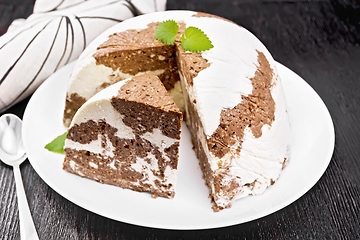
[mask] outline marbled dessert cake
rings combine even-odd
[[[153,193],[154,197],[160,196],[168,198],[173,198],[175,194],[175,188],[177,177],[178,156],[182,117],[181,113],[158,78],[151,74],[145,74],[112,85],[89,99],[76,113],[69,130],[65,143],[65,159],[63,165],[64,170],[103,183],[110,184],[138,191],[147,191]]]
[[[99,89],[127,77],[152,72],[159,76],[177,105],[184,113],[186,123],[191,133],[195,151],[199,159],[201,168],[213,202],[214,212],[229,207],[234,200],[250,195],[260,195],[279,178],[281,172],[288,162],[290,154],[290,127],[286,103],[281,82],[272,56],[261,42],[247,30],[229,21],[212,15],[188,11],[168,11],[140,16],[123,22],[101,35],[84,51],[76,65],[68,88],[64,118],[65,125],[71,121],[71,114]],[[214,48],[201,53],[194,53],[183,50],[178,38],[173,45],[166,45],[156,40],[153,35],[154,30],[158,23],[170,19],[175,20],[179,25],[179,35],[189,26],[194,26],[204,31],[212,42]]]

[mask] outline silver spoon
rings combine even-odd
[[[39,239],[36,231],[26,197],[22,181],[20,169],[20,164],[27,158],[25,151],[22,141],[21,128],[22,130],[22,121],[16,115],[10,114],[5,114],[0,117],[0,158],[4,163],[13,167],[15,179],[18,201],[20,224],[20,233],[21,239],[26,239],[37,240]]]

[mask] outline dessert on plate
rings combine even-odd
[[[186,124],[191,133],[195,152],[199,160],[205,181],[209,189],[215,212],[229,207],[234,200],[250,195],[262,194],[269,186],[275,183],[289,160],[290,150],[290,126],[283,89],[271,54],[257,38],[244,28],[230,21],[213,15],[189,11],[166,11],[136,17],[125,21],[104,32],[87,47],[77,62],[69,83],[64,112],[64,123],[67,127],[71,121],[76,122],[77,117],[72,120],[78,108],[99,91],[102,94],[102,89],[121,83],[126,79],[145,74],[157,75],[177,106],[184,114]],[[173,44],[167,45],[155,39],[154,32],[159,23],[172,19],[179,25],[178,35],[182,35],[187,27],[194,26],[200,29],[209,37],[214,47],[204,52],[195,52],[185,51],[181,44],[182,39],[178,37]],[[112,145],[108,141],[104,144],[110,149],[108,154],[114,154]],[[148,134],[157,136],[156,130]],[[131,121],[136,122],[138,118],[134,117]],[[118,129],[118,133],[126,130]],[[168,125],[174,124],[169,120]],[[179,122],[175,121],[174,128]]]

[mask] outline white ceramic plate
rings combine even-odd
[[[321,99],[311,87],[301,78],[281,64],[277,64],[279,74],[282,79],[288,102],[294,141],[290,162],[275,185],[269,187],[267,191],[261,196],[251,196],[234,202],[232,208],[215,213],[211,208],[208,189],[205,185],[197,159],[194,153],[187,128],[183,125],[178,173],[178,182],[175,199],[167,199],[161,198],[153,199],[149,193],[140,193],[108,185],[101,184],[66,172],[62,169],[63,155],[50,152],[43,147],[66,130],[62,123],[62,117],[64,106],[67,83],[75,63],[71,63],[54,74],[45,81],[33,95],[24,113],[23,126],[23,139],[29,160],[40,177],[53,189],[72,202],[90,211],[109,218],[124,222],[143,226],[167,229],[201,229],[221,227],[247,222],[270,214],[292,203],[308,191],[320,178],[329,164],[333,151],[335,138],[332,120],[328,111]]]

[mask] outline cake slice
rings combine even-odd
[[[63,170],[103,183],[110,184],[142,192],[146,191],[151,192],[153,197],[161,196],[168,198],[173,198],[175,194],[175,187],[177,179],[177,171],[182,115],[158,77],[152,74],[143,74],[117,83],[103,90],[91,98],[78,110],[71,123],[65,143],[65,157],[63,165]]]

